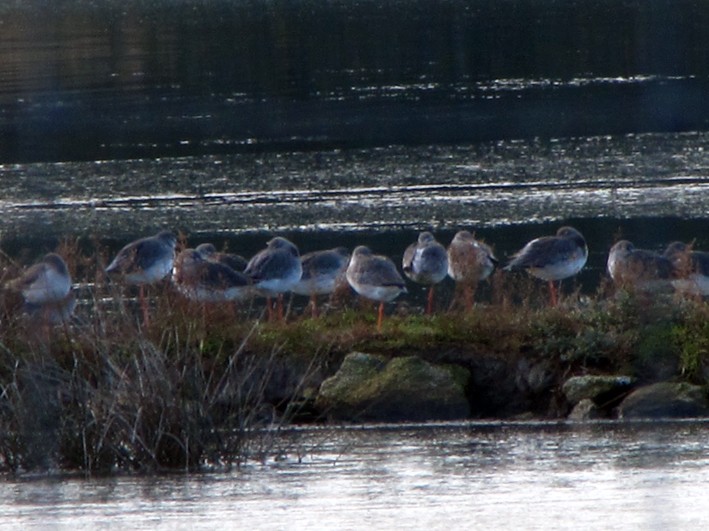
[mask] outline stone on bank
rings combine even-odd
[[[454,420],[470,417],[470,407],[465,388],[471,376],[467,369],[454,365],[440,365],[429,363],[416,356],[390,358],[358,352],[347,354],[338,372],[323,382],[316,400],[316,408],[332,420],[395,422],[400,421]]]
[[[709,401],[705,388],[687,383],[662,382],[638,388],[629,395],[619,406],[619,418],[628,419],[694,418],[701,417],[709,417]]]
[[[598,406],[603,406],[607,403],[612,402],[624,394],[627,394],[635,383],[635,378],[628,376],[600,375],[583,375],[569,378],[562,386],[562,391],[570,405],[574,406],[583,400],[591,400]]]

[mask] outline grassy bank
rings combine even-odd
[[[321,381],[335,372],[344,356],[354,350],[393,356],[416,354],[427,360],[455,363],[472,368],[483,358],[513,363],[520,358],[546,361],[559,381],[575,373],[624,373],[646,381],[678,379],[705,384],[709,365],[709,306],[699,299],[614,291],[607,286],[594,297],[567,296],[558,308],[547,307],[538,283],[522,277],[505,286],[494,280],[491,297],[468,313],[456,310],[425,317],[419,309],[400,304],[385,320],[382,332],[377,334],[373,308],[348,295],[318,319],[292,314],[286,323],[263,323],[257,307],[190,304],[166,284],[151,289],[151,322],[143,323],[135,300],[124,297],[125,290],[99,281],[81,302],[71,323],[46,328],[23,314],[20,300],[13,293],[3,292],[0,337],[0,470],[10,474],[36,470],[78,470],[90,475],[127,471],[146,473],[168,470],[195,470],[207,466],[233,467],[248,460],[263,460],[284,450],[279,447],[278,430],[299,418],[317,419],[323,413],[308,409]]]

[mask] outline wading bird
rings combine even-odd
[[[149,323],[148,312],[144,294],[144,286],[157,282],[169,275],[172,270],[174,264],[176,237],[171,231],[164,231],[154,236],[139,239],[124,246],[105,270],[108,275],[121,278],[125,283],[139,286],[139,295],[145,325]]]
[[[293,286],[292,291],[297,294],[310,297],[311,315],[315,318],[318,314],[317,305],[317,296],[333,293],[338,284],[344,281],[344,273],[347,267],[350,257],[348,250],[342,246],[333,249],[310,252],[301,257],[302,275],[299,281]]]
[[[246,276],[221,263],[206,260],[201,253],[194,249],[186,249],[179,253],[175,261],[173,273],[173,281],[179,292],[188,298],[200,302],[218,302],[242,300],[248,296],[251,283]]]
[[[76,306],[76,298],[72,290],[72,280],[66,264],[62,257],[54,253],[49,253],[39,262],[33,265],[23,272],[21,276],[8,283],[8,288],[21,292],[25,302],[23,310],[33,323],[39,324],[43,327],[64,324],[70,319]]]
[[[212,243],[204,243],[197,246],[195,250],[204,258],[209,261],[223,264],[238,272],[243,272],[249,262],[246,259],[240,255],[230,253],[218,252]]]
[[[462,289],[464,304],[467,311],[472,310],[474,296],[478,283],[491,275],[497,262],[490,247],[484,243],[475,239],[469,231],[460,231],[455,235],[448,248],[448,274],[456,283],[456,290]]]
[[[449,261],[448,255],[444,246],[440,244],[430,232],[425,231],[419,234],[417,242],[408,246],[404,253],[402,261],[402,268],[405,275],[416,283],[429,286],[427,302],[426,313],[431,314],[433,310],[433,306],[435,285],[442,281],[448,273]]]
[[[281,237],[276,237],[267,242],[267,246],[250,259],[243,273],[253,281],[253,287],[267,298],[267,308],[269,321],[273,319],[272,297],[277,297],[277,305],[278,319],[283,321],[283,293],[290,291],[300,280],[302,273],[302,268],[298,248],[290,241]]]
[[[557,290],[554,283],[575,275],[585,266],[588,256],[588,249],[584,238],[579,231],[569,226],[558,228],[556,235],[537,238],[527,243],[521,250],[514,254],[511,261],[504,269],[509,271],[520,270],[525,270],[533,276],[548,281],[552,306],[556,306],[558,302]]]
[[[709,253],[707,252],[693,250],[691,246],[681,242],[677,241],[669,244],[663,255],[672,262],[677,279],[673,280],[673,285],[679,290],[701,295],[704,296],[709,296]]]
[[[54,253],[49,253],[39,262],[31,266],[19,277],[8,283],[8,288],[21,292],[26,303],[37,305],[60,302],[70,294],[72,281],[66,263],[62,257]]]
[[[384,303],[393,300],[402,293],[406,292],[405,282],[390,259],[384,256],[376,255],[366,246],[359,246],[355,248],[346,271],[346,278],[351,287],[362,297],[380,302],[379,307],[377,325],[377,330],[381,331],[384,312]]]
[[[674,268],[670,259],[653,251],[635,248],[629,240],[620,240],[611,247],[607,262],[607,270],[615,285],[619,287],[632,287],[647,291],[654,291],[671,288],[671,280],[674,275]]]

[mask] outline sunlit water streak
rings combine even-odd
[[[4,165],[0,169],[5,194],[0,202],[0,232],[4,240],[96,235],[100,238],[124,239],[167,226],[195,235],[237,235],[252,231],[319,231],[386,230],[435,228],[452,230],[459,227],[479,229],[570,219],[657,217],[702,218],[708,216],[709,164],[703,151],[709,147],[709,134],[698,133],[679,135],[647,135],[542,141],[510,141],[471,146],[406,148],[394,147],[363,150],[73,163]]]
[[[579,529],[684,529],[705,527],[709,522],[709,509],[704,490],[709,464],[709,441],[706,422],[617,423],[604,422],[581,425],[558,423],[488,423],[370,426],[348,429],[303,429],[285,436],[284,444],[292,444],[286,459],[248,465],[239,471],[195,476],[77,480],[38,479],[0,483],[0,524],[5,528],[61,528],[88,529],[119,526],[135,529],[173,528],[304,529],[447,529],[452,527],[484,529],[513,526],[528,529],[570,528]]]

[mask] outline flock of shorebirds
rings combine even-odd
[[[345,280],[358,295],[379,302],[377,328],[381,329],[385,303],[393,300],[406,291],[406,283],[392,259],[373,253],[367,246],[357,246],[351,254],[341,247],[301,255],[293,243],[282,237],[271,238],[266,247],[249,260],[237,255],[218,252],[214,245],[208,243],[176,252],[177,239],[174,233],[167,231],[129,243],[121,249],[105,270],[108,275],[140,287],[140,299],[145,321],[149,318],[142,288],[171,276],[171,282],[180,293],[189,299],[203,303],[242,300],[257,294],[266,297],[269,319],[283,319],[283,294],[290,292],[311,297],[313,316],[317,313],[317,296],[331,293]],[[402,272],[415,283],[429,286],[427,312],[433,312],[434,287],[449,275],[462,290],[465,307],[471,309],[476,286],[493,272],[497,263],[491,248],[468,231],[459,231],[446,249],[430,232],[423,232],[405,251],[402,262]],[[621,240],[611,248],[607,263],[608,272],[615,283],[649,289],[662,284],[704,295],[709,295],[709,253],[694,251],[691,246],[680,242],[671,243],[663,254],[636,248],[627,240]],[[524,270],[549,284],[552,305],[558,303],[557,282],[575,275],[585,266],[588,256],[588,248],[582,233],[567,225],[559,229],[555,235],[533,239],[512,256],[504,270]],[[51,252],[7,284],[9,288],[21,292],[28,312],[45,312],[59,322],[72,314],[75,305],[70,274],[63,257]]]

